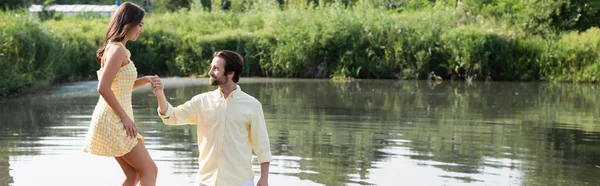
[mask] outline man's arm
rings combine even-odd
[[[195,107],[199,106],[195,103],[196,97],[190,100],[185,103],[174,108],[167,100],[164,92],[164,88],[162,82],[158,76],[155,76],[153,85],[154,84],[155,88],[151,91],[156,95],[159,106],[157,110],[158,114],[161,118],[164,124],[169,125],[197,124],[196,117],[197,119],[198,109]]]
[[[268,177],[270,162],[260,163],[261,169],[261,175],[257,184],[257,186],[268,186]]]
[[[265,122],[264,115],[261,104],[259,102],[253,110],[255,110],[255,114],[253,114],[250,129],[251,143],[261,165],[261,176],[258,182],[257,186],[268,186],[268,177],[270,161],[272,160],[272,155],[270,149],[270,143]]]
[[[164,115],[166,114],[170,104],[166,99],[166,97],[163,90],[159,90],[161,91],[156,93],[158,94],[155,94],[157,98],[158,106],[159,115],[163,116]]]

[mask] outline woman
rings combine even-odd
[[[93,113],[90,127],[88,131],[83,149],[84,152],[102,156],[114,157],[121,167],[126,177],[122,185],[137,185],[138,181],[143,186],[152,186],[156,185],[157,168],[143,143],[144,138],[138,134],[134,121],[131,100],[132,91],[148,83],[152,83],[154,77],[148,76],[137,79],[137,71],[133,63],[130,59],[130,52],[124,47],[127,41],[135,41],[142,32],[143,21],[145,13],[143,9],[134,3],[122,3],[113,16],[106,33],[103,44],[96,53],[96,58],[101,66],[97,73],[99,79],[98,90],[100,97]]]

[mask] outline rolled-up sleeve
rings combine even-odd
[[[164,124],[169,125],[176,125],[195,124],[197,123],[198,109],[198,105],[195,103],[198,97],[194,97],[194,98],[181,105],[174,107],[169,103],[168,104],[167,109],[164,115],[160,113],[160,108],[157,109],[158,114],[162,120]]]
[[[260,163],[270,162],[272,159],[272,154],[270,148],[270,144],[263,112],[262,107],[260,103],[258,103],[255,109],[254,107],[255,112],[252,116],[252,122],[250,128],[251,142],[253,149],[257,156]]]

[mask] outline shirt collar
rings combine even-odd
[[[242,93],[241,89],[239,85],[235,85],[238,87],[232,91],[229,96],[233,99],[239,98],[241,94],[239,93]],[[214,92],[215,95],[214,96],[215,100],[218,100],[222,98],[224,99],[224,96],[222,92],[217,88]]]

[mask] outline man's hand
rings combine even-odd
[[[268,179],[266,178],[261,177],[258,181],[257,186],[268,186]]]
[[[265,163],[261,163],[261,175],[259,180],[257,184],[257,186],[268,186],[268,178],[270,162],[263,162]]]
[[[164,88],[164,87],[161,80],[159,76],[155,75],[154,76],[150,76],[150,78],[152,86],[152,93],[156,95],[161,94],[163,94]]]
[[[162,115],[166,114],[167,109],[168,107],[168,103],[166,99],[166,97],[164,93],[164,87],[162,82],[159,76],[158,75],[154,75],[151,79],[153,83],[152,92],[156,96],[159,107],[159,113]]]

